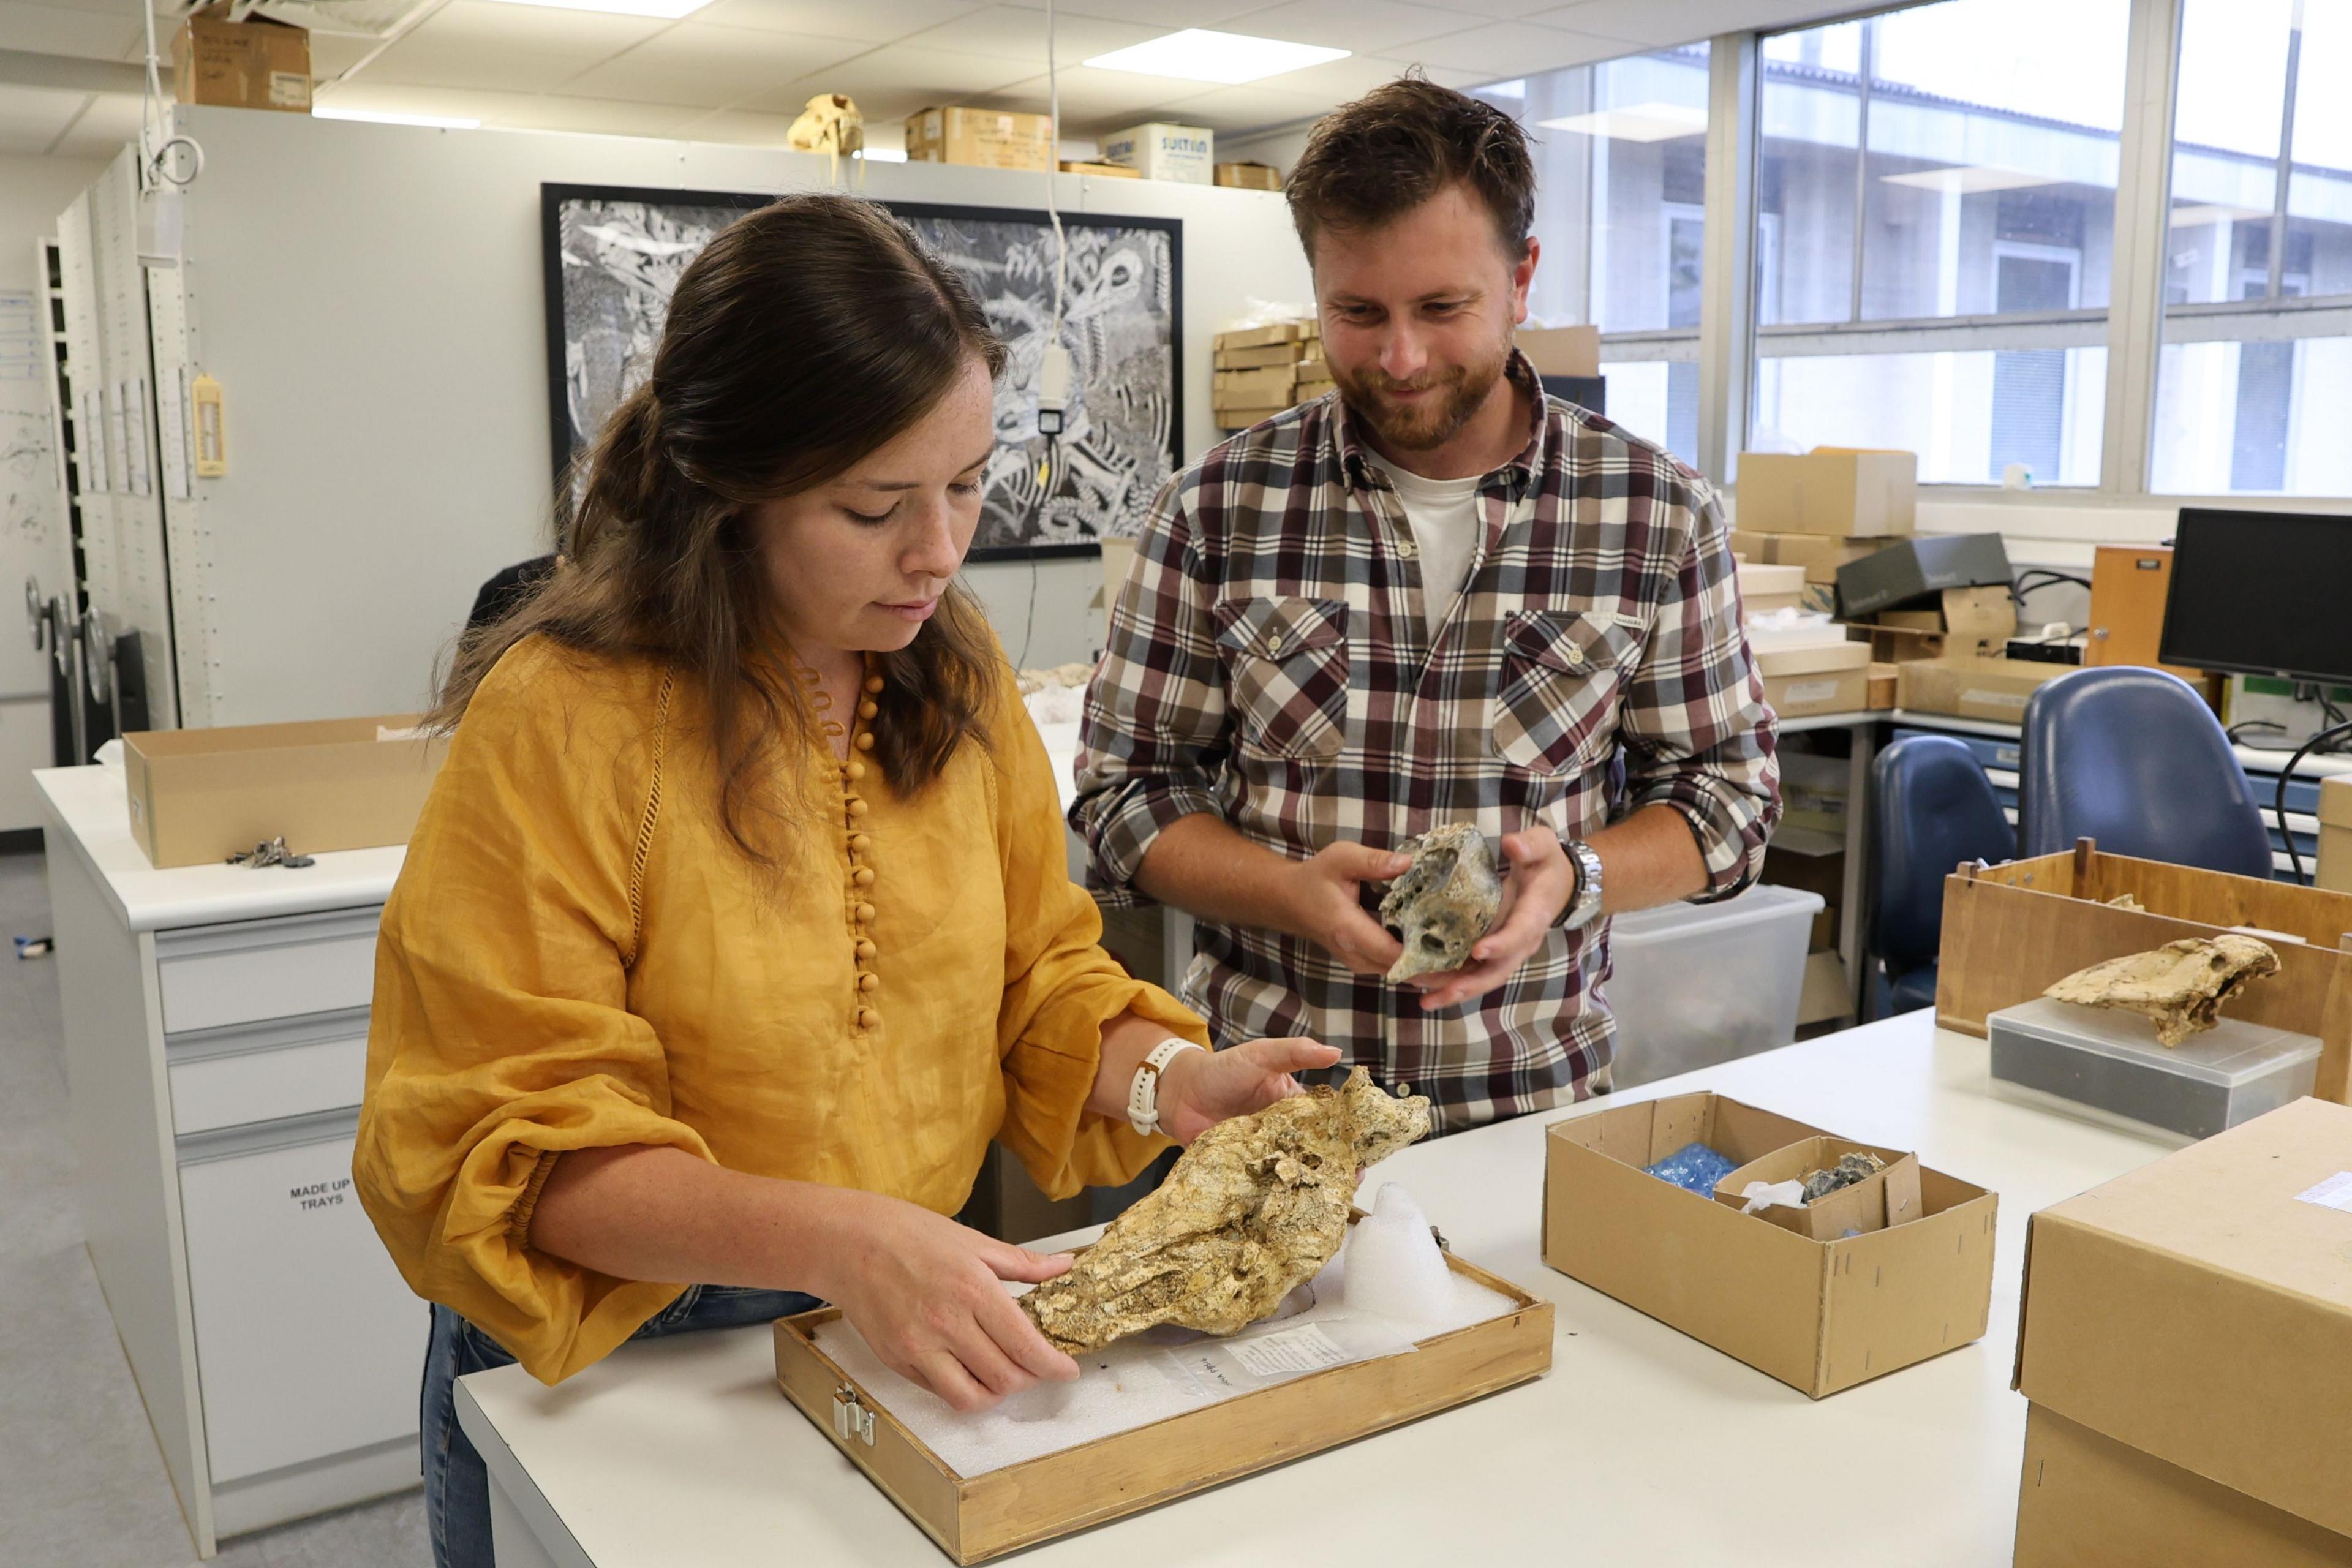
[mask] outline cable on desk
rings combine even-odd
[[[2288,783],[2305,756],[2319,750],[2339,736],[2352,735],[2352,721],[2335,724],[2315,733],[2295,752],[2279,775],[2274,800],[2274,809],[2281,836],[2284,842],[2296,885],[2301,885],[2305,879],[2300,855],[2286,819],[2286,795]]]

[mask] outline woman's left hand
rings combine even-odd
[[[1188,1145],[1200,1134],[1222,1121],[1255,1111],[1302,1090],[1293,1072],[1333,1067],[1340,1060],[1340,1050],[1305,1037],[1259,1039],[1222,1051],[1193,1050],[1180,1052],[1163,1068],[1158,1095],[1160,1130],[1181,1144]]]

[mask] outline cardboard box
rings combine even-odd
[[[2339,776],[2322,779],[2318,794],[2318,816],[2317,855],[2314,879],[2316,887],[2352,893],[2352,777]]]
[[[309,32],[303,28],[257,16],[243,22],[230,22],[226,0],[191,12],[173,42],[176,100],[182,103],[254,109],[309,114],[312,104]]]
[[[1742,1163],[1825,1134],[1822,1130],[1714,1094],[1700,1092],[1559,1120],[1547,1129],[1543,1242],[1545,1263],[1818,1399],[1972,1342],[1984,1334],[1989,1315],[1998,1199],[1994,1194],[1930,1169],[1919,1168],[1921,1218],[1851,1237],[1818,1241],[1647,1174],[1643,1167],[1696,1141]]]
[[[1803,1026],[1851,1016],[1854,1013],[1853,998],[1843,957],[1834,951],[1817,951],[1808,955],[1800,1004],[1799,1023]]]
[[[1899,664],[1897,706],[1911,710],[2005,722],[2021,722],[2030,696],[2046,682],[2073,672],[2076,667],[1966,655],[1955,655]]]
[[[1858,538],[1798,533],[1774,533],[1735,529],[1731,535],[1733,552],[1756,563],[1801,566],[1807,583],[1834,584],[1837,567],[1901,542],[1893,537]]]
[[[1059,163],[1060,172],[1096,177],[1134,179],[1141,177],[1138,170],[1121,165],[1104,163],[1076,162],[1064,160]]]
[[[1909,452],[1819,447],[1804,455],[1741,453],[1738,472],[1735,511],[1739,529],[1746,531],[1806,533],[1844,538],[1910,535],[1916,524],[1916,458]]]
[[[1899,665],[1874,660],[1868,667],[1868,710],[1874,711],[1891,710],[1898,705],[1899,683]]]
[[[1319,339],[1319,324],[1313,321],[1286,321],[1253,328],[1240,329],[1216,334],[1213,341],[1214,349],[1219,352],[1259,348],[1276,344],[1296,343]]]
[[[1272,366],[1297,365],[1301,345],[1286,342],[1251,347],[1215,350],[1214,368],[1221,371],[1227,370],[1257,369]]]
[[[1767,703],[1782,718],[1864,710],[1867,703],[1869,649],[1865,644],[1845,641],[1805,647],[1754,649],[1752,657],[1763,679]]]
[[[1023,171],[1047,172],[1056,163],[1056,142],[1051,117],[1042,114],[951,106],[925,109],[908,118],[904,142],[908,160]]]
[[[132,835],[157,868],[215,863],[281,836],[299,854],[406,844],[447,748],[446,738],[378,740],[379,729],[405,732],[420,720],[411,715],[125,734],[125,781]]]
[[[2014,1385],[2036,1405],[2122,1444],[2340,1535],[2352,1534],[2352,1108],[2305,1098],[2229,1130],[2035,1215],[2031,1221]]]
[[[1273,166],[1252,161],[1216,163],[1213,168],[1214,182],[1218,186],[1279,192],[1283,186],[1281,172]]]
[[[1299,378],[1296,367],[1287,363],[1262,368],[1216,371],[1213,380],[1213,394],[1218,405],[1252,405],[1287,399]]]
[[[1229,431],[1244,429],[1287,412],[1292,404],[1270,406],[1233,408],[1218,407],[1213,410],[1215,422],[1219,428]]]
[[[1105,162],[1136,169],[1142,178],[1206,185],[1213,183],[1213,132],[1207,128],[1163,122],[1149,122],[1107,136],[1100,142],[1100,155]]]
[[[2001,537],[1991,532],[1915,538],[1838,566],[1835,573],[1841,613],[1851,618],[1932,599],[1948,588],[1994,585],[2006,589],[2011,581],[2011,570]]]
[[[1519,328],[1515,334],[1515,343],[1540,376],[1596,377],[1600,375],[1600,331],[1596,326],[1580,325],[1548,329]]]
[[[1744,1209],[1746,1190],[1754,1183],[1771,1184],[1801,1180],[1811,1172],[1832,1169],[1849,1153],[1864,1152],[1878,1158],[1885,1167],[1871,1175],[1799,1207],[1769,1204],[1754,1216],[1819,1242],[1878,1231],[1921,1218],[1918,1164],[1912,1154],[1822,1135],[1790,1144],[1738,1167],[1716,1184],[1715,1199],[1737,1210]]]
[[[1759,563],[1751,561],[1740,563],[1737,574],[1743,598],[1757,595],[1791,596],[1801,595],[1804,584],[1803,569],[1796,565],[1777,565]]]

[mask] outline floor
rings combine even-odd
[[[175,1568],[198,1561],[84,1247],[74,1195],[57,976],[53,962],[15,960],[9,937],[49,933],[47,893],[39,855],[0,855],[0,1557],[14,1568]],[[432,1560],[419,1493],[412,1493],[230,1540],[213,1562],[221,1568],[425,1568]]]

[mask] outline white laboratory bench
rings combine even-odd
[[[1710,1088],[1880,1145],[1916,1151],[1927,1164],[2000,1193],[2000,1211],[1990,1332],[1980,1342],[1818,1403],[1543,1266],[1538,1252],[1545,1115],[1412,1147],[1374,1170],[1370,1182],[1403,1182],[1463,1256],[1558,1303],[1554,1370],[1536,1383],[1023,1553],[1024,1564],[1255,1565],[1270,1562],[1414,1563],[1434,1561],[1778,1568],[1899,1561],[1913,1568],[1979,1568],[2010,1561],[2026,1405],[2009,1386],[2027,1215],[2158,1156],[2162,1144],[1990,1097],[1985,1042],[1938,1030],[1919,1012],[1659,1083],[1604,1104]],[[460,1381],[458,1417],[488,1465],[501,1568],[663,1568],[680,1563],[934,1568],[946,1559],[776,1389],[770,1331],[753,1327],[632,1344],[553,1389],[510,1367]]]
[[[405,854],[395,847],[320,855],[310,868],[152,868],[131,836],[121,774],[95,767],[37,771],[62,1000],[67,1067],[88,1247],[200,1555],[212,1556],[218,1539],[416,1484],[417,1393],[429,1315],[398,1276],[351,1189],[351,1164],[363,1068],[378,918]]]

